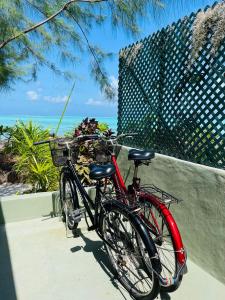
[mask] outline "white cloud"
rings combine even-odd
[[[52,96],[44,96],[44,100],[51,103],[65,103],[67,100],[68,96],[64,95],[66,96],[54,96],[56,97]]]
[[[85,104],[87,105],[94,106],[106,106],[110,107],[115,106],[118,104],[115,102],[110,102],[102,97],[101,96],[100,94],[99,99],[100,100],[92,99],[94,98],[89,98]]]
[[[107,103],[101,100],[96,100],[92,98],[89,98],[85,104],[95,106],[103,106],[107,105]]]
[[[32,101],[36,101],[40,99],[40,100],[45,101],[51,103],[64,103],[66,102],[68,97],[67,95],[61,96],[60,95],[56,96],[46,96],[42,95],[43,89],[41,87],[37,87],[37,89],[35,90],[30,90],[26,92],[27,97]]]
[[[35,91],[29,90],[31,91],[27,91],[26,94],[29,99],[29,100],[34,101],[36,101],[39,97],[38,93]]]

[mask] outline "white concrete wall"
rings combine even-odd
[[[149,166],[141,166],[139,176],[144,184],[152,183],[175,196],[184,200],[184,201],[177,205],[175,203],[171,209],[177,222],[190,258],[197,264],[225,284],[225,171],[188,162],[162,155],[156,153],[156,157]],[[127,182],[131,182],[133,166],[133,162],[128,162],[127,157],[128,148],[124,147],[120,152],[118,159],[118,163],[124,176],[128,176]]]
[[[36,193],[21,195],[14,195],[10,196],[0,197],[0,224],[19,221],[27,220],[35,218],[39,218],[45,216],[53,216],[57,213],[58,209],[58,192],[43,192],[41,193]]]

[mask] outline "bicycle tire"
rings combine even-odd
[[[71,175],[70,171],[65,168],[63,168],[61,172],[60,179],[60,199],[61,209],[62,221],[67,225],[70,230],[74,230],[78,227],[78,223],[74,221],[72,217],[71,216],[71,212],[79,208],[79,202],[76,187],[73,181],[72,175]]]
[[[157,257],[156,249],[144,226],[144,225],[140,218],[132,212],[127,206],[123,205],[117,201],[108,201],[103,203],[103,209],[100,218],[100,231],[105,241],[105,247],[115,274],[117,278],[124,287],[135,299],[142,300],[148,300],[155,299],[159,292],[159,279],[153,271],[153,269],[160,271],[160,263]],[[141,250],[141,246],[144,250],[144,254]],[[141,288],[147,289],[141,292]]]
[[[170,228],[169,224],[165,216],[165,211],[159,206],[161,205],[156,205],[156,202],[153,202],[147,197],[142,196],[139,200],[138,205],[141,210],[139,213],[144,221],[153,240],[156,246],[159,256],[162,267],[161,277],[168,278],[168,282],[173,282],[171,279],[176,276],[179,266],[178,259],[177,257],[178,253],[176,250],[173,233]],[[176,291],[180,285],[184,274],[181,273],[178,278],[177,282],[167,286],[161,286],[161,290],[165,292],[170,293]],[[168,213],[168,209],[164,206],[164,210]],[[173,218],[174,225],[176,225],[175,221]]]

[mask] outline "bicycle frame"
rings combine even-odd
[[[154,195],[143,192],[140,192],[139,196],[143,197],[160,209],[160,210],[168,223],[171,231],[173,235],[174,246],[176,253],[178,262],[180,266],[184,266],[186,261],[186,252],[185,252],[180,233],[175,221],[169,209],[154,196]],[[113,182],[116,189],[117,190],[121,193],[129,194],[125,184],[118,165],[115,153],[113,153],[115,152],[111,153],[111,162],[114,166],[116,170],[116,171],[113,177]],[[144,219],[144,215],[141,215],[142,219]],[[155,224],[156,228],[159,225]]]
[[[101,196],[104,194],[101,190],[101,186],[100,181],[97,181],[96,188],[96,193],[95,204],[92,200],[88,195],[81,182],[76,172],[72,162],[68,159],[66,164],[72,174],[74,182],[75,182],[77,186],[83,201],[84,205],[92,224],[93,225],[88,228],[89,232],[91,230],[95,230],[99,237],[110,247],[115,251],[117,251],[102,235],[99,229],[99,220],[100,214],[98,213],[101,201]],[[93,214],[90,208],[90,206],[94,209],[95,213]],[[156,270],[152,270],[157,274]]]
[[[94,203],[87,193],[80,180],[71,161],[69,159],[67,162],[67,166],[72,174],[74,182],[75,182],[78,189],[82,198],[83,203],[90,219],[92,224],[92,227],[88,229],[90,230],[93,229],[97,229],[98,223],[98,215],[97,213],[99,208],[101,196],[102,193],[100,187],[100,185],[97,181],[96,188],[96,203]],[[94,215],[91,210],[92,207],[95,211]]]
[[[119,166],[118,166],[116,157],[115,153],[111,153],[111,161],[114,166],[116,171],[114,175],[113,176],[113,181],[116,188],[118,190],[121,192],[126,193],[128,192],[122,176],[120,172]]]

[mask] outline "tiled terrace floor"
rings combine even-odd
[[[112,278],[107,258],[102,248],[102,243],[94,232],[87,232],[85,223],[81,223],[81,233],[79,237],[75,238],[66,238],[64,225],[56,218],[52,219],[37,219],[9,224],[0,227],[0,299],[5,300],[80,300],[88,299],[109,300],[118,300],[131,299],[128,293],[116,282]],[[212,277],[190,261],[189,260],[188,265],[189,272],[184,278],[181,286],[178,291],[170,295],[166,294],[159,296],[158,299],[165,300],[225,300],[225,286]]]

